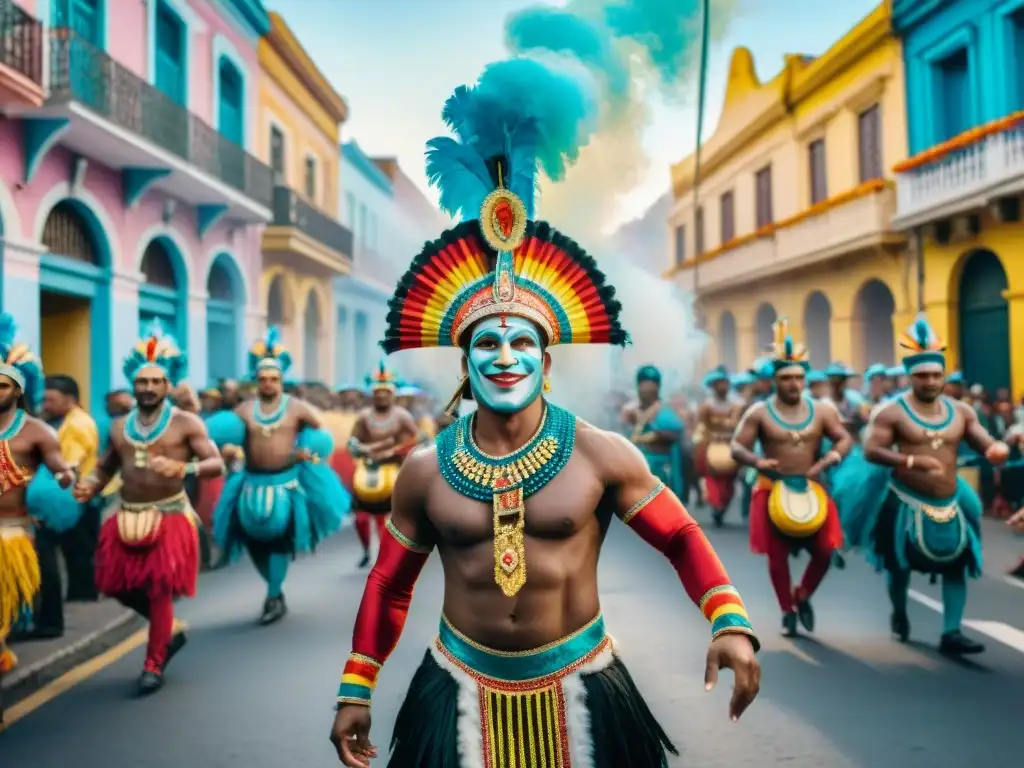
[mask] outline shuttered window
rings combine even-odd
[[[811,205],[824,200],[828,197],[826,167],[826,149],[824,139],[818,139],[810,144],[808,148],[810,179]]]
[[[860,182],[864,183],[883,177],[882,164],[881,131],[879,105],[875,105],[858,115],[858,154]]]
[[[760,229],[770,225],[774,222],[772,199],[772,182],[771,165],[759,170],[755,177],[756,211],[756,228]]]
[[[720,199],[721,215],[721,244],[723,245],[730,242],[735,236],[734,203],[733,193],[730,191],[723,194]]]
[[[704,224],[703,208],[697,207],[695,214],[695,256],[701,256],[705,251]]]

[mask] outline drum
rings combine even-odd
[[[127,509],[123,507],[117,511],[117,526],[120,539],[126,546],[135,547],[146,547],[152,545],[158,538],[164,512],[154,506],[137,509]]]
[[[367,504],[381,504],[390,500],[399,469],[399,464],[392,462],[379,464],[362,460],[357,462],[353,478],[353,490],[358,501]]]
[[[795,538],[807,538],[817,533],[825,523],[828,513],[828,499],[823,487],[812,481],[808,481],[805,490],[796,490],[781,479],[774,482],[769,498],[768,509],[770,521],[780,533]]]
[[[736,471],[737,465],[732,457],[730,447],[727,443],[719,442],[713,442],[708,444],[707,448],[706,461],[708,469],[715,474],[729,474]]]

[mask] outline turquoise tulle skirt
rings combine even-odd
[[[82,512],[82,506],[73,497],[71,487],[62,489],[53,475],[45,466],[40,466],[26,490],[26,507],[31,516],[41,521],[49,529],[57,533],[62,533],[70,530],[77,524]]]

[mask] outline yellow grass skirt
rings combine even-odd
[[[17,662],[15,656],[4,644],[6,639],[21,616],[25,607],[31,605],[41,586],[40,568],[32,536],[26,528],[10,526],[0,528],[0,673],[9,672]]]

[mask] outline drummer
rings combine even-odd
[[[714,524],[720,527],[735,494],[737,467],[731,456],[729,444],[743,410],[743,403],[731,391],[731,380],[726,366],[719,365],[705,376],[703,384],[710,394],[699,406],[694,440],[696,462],[704,497],[711,508]]]
[[[783,633],[790,637],[796,635],[798,622],[809,632],[814,630],[814,614],[810,600],[831,565],[833,553],[841,547],[844,538],[836,508],[820,482],[821,473],[841,462],[853,444],[836,408],[826,401],[817,401],[804,395],[805,378],[809,368],[805,350],[790,338],[784,318],[775,324],[774,369],[775,394],[746,411],[732,442],[732,455],[739,464],[755,467],[759,474],[751,499],[749,532],[752,552],[768,555],[769,575],[781,609]],[[803,549],[808,551],[811,557],[799,586],[793,590],[788,558]],[[833,446],[819,459],[822,441],[827,438]],[[753,447],[759,440],[763,457],[756,454]]]

